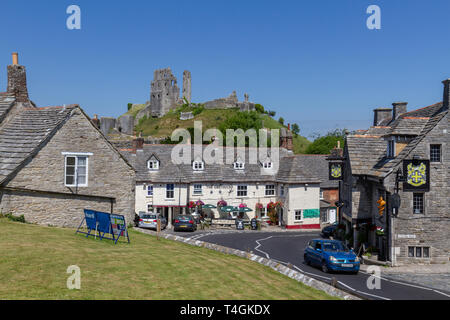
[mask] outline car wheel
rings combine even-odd
[[[352,275],[357,275],[359,271],[360,270],[351,272]]]
[[[310,260],[308,259],[306,255],[304,255],[304,260],[306,264],[306,265],[310,266],[311,264]]]
[[[322,264],[322,271],[325,273],[329,273],[329,270],[327,265],[325,261],[323,261]]]

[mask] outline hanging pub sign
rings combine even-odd
[[[344,168],[344,164],[341,162],[329,162],[329,180],[343,180]]]
[[[430,188],[430,160],[419,160],[415,159],[413,160],[403,160],[403,169],[405,180],[403,183],[403,191],[419,191],[428,192]]]

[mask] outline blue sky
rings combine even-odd
[[[149,1],[53,0],[30,1],[2,1],[0,16],[1,37],[0,45],[0,91],[6,91],[6,65],[11,64],[11,52],[19,51],[20,63],[27,67],[28,85],[31,99],[41,106],[79,103],[89,115],[118,116],[125,112],[127,102],[142,103],[148,100],[153,71],[158,68],[171,67],[181,87],[183,69],[192,72],[192,98],[195,103],[226,96],[236,89],[240,101],[246,91],[252,101],[260,103],[291,123],[298,122],[303,135],[326,132],[335,128],[359,129],[368,127],[373,120],[373,108],[390,106],[393,101],[407,101],[409,110],[432,104],[442,99],[442,80],[450,77],[450,25],[448,21],[450,2],[445,0],[422,1],[408,0],[384,1],[343,0],[317,1],[210,0],[170,1]],[[81,7],[82,30],[66,29],[66,8],[72,3]],[[373,3],[381,8],[381,30],[368,30],[366,8]]]

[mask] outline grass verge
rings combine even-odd
[[[130,234],[131,244],[123,243],[114,244],[108,240],[101,241],[78,234],[72,229],[49,227],[13,222],[0,218],[0,299],[167,299],[171,300],[188,299],[200,300],[207,299],[293,299],[297,300],[310,299],[334,299],[324,292],[314,289],[278,273],[272,269],[242,258],[184,244],[147,235],[131,230]],[[81,270],[81,290],[67,290],[66,283],[69,276],[66,272],[69,265],[78,265]]]

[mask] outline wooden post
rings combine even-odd
[[[159,240],[160,233],[161,229],[161,221],[159,217],[158,216],[157,223],[157,240]]]

